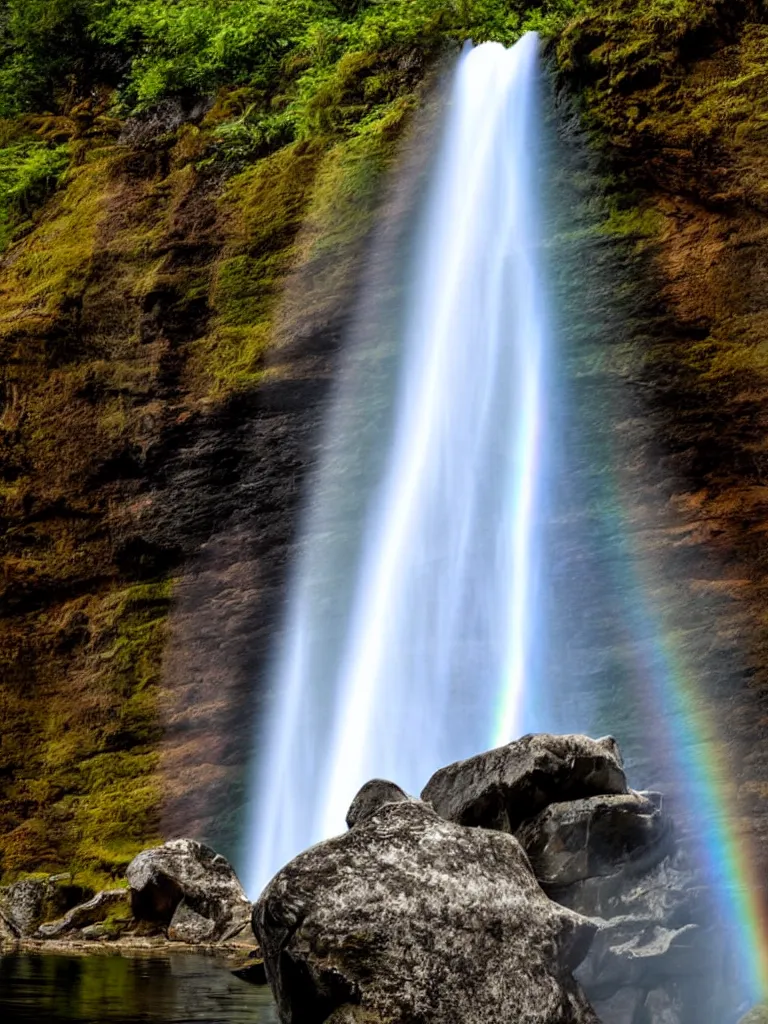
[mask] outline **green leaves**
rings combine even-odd
[[[581,0],[305,0],[0,0],[0,111],[54,108],[58,92],[77,90],[81,99],[91,84],[119,85],[125,109],[146,109],[169,94],[209,94],[223,85],[257,85],[275,90],[291,77],[290,64],[302,63],[307,74],[340,59],[345,48],[373,51],[390,46],[429,46],[438,38],[513,41],[528,24],[551,30],[583,4]],[[657,3],[679,3],[683,0],[653,0]]]
[[[56,187],[69,163],[69,147],[65,145],[52,147],[36,139],[26,139],[0,149],[0,251],[7,246],[15,226],[29,216],[30,212],[44,200]]]
[[[234,108],[239,115],[224,124],[213,122],[212,147],[205,159],[248,162],[296,140],[322,136],[341,139],[369,129],[412,95],[427,59],[448,46],[456,50],[463,40],[513,42],[529,27],[552,33],[590,0],[0,0],[0,118],[30,111],[65,113],[105,87],[113,89],[115,107],[124,114],[148,111],[168,96],[191,103],[229,89],[243,90],[244,103]],[[8,168],[0,173],[10,191],[0,202],[7,211],[19,210],[47,188],[63,158],[44,147],[7,155]],[[690,0],[652,0],[658,4],[680,4]]]

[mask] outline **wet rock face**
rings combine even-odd
[[[550,804],[608,794],[627,794],[627,785],[618,746],[612,736],[597,740],[575,735],[558,736],[543,734],[526,736],[513,743],[441,769],[431,778],[422,792],[422,799],[432,805],[441,817],[460,824],[514,832],[525,820],[533,817]]]
[[[635,871],[632,862],[617,861],[615,874],[588,878],[560,889],[549,889],[550,895],[560,903],[585,914],[600,925],[587,957],[577,971],[578,979],[589,996],[603,1024],[633,1024],[637,1021],[670,1024],[699,1024],[703,1022],[728,1020],[733,1011],[733,991],[740,991],[729,952],[729,938],[720,926],[706,887],[683,849],[675,846],[657,863]]]
[[[203,844],[189,839],[177,839],[139,854],[129,865],[126,875],[130,885],[132,911],[137,921],[147,921],[168,929],[168,938],[188,942],[214,942],[232,938],[246,928],[250,919],[251,905],[232,867],[224,857]]]
[[[442,819],[423,802],[401,801],[384,805],[344,835],[321,843],[297,857],[272,880],[254,909],[253,923],[283,1024],[320,1024],[330,1017],[335,1021],[406,1021],[417,1024],[496,1024],[510,1014],[518,1024],[597,1024],[597,1019],[570,974],[587,953],[596,925],[548,900],[538,885],[523,849],[513,836],[481,829],[468,829]]]

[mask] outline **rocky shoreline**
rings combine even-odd
[[[226,950],[252,949],[256,943],[250,926],[251,905],[230,863],[209,847],[192,839],[176,839],[141,853],[128,865],[125,885],[95,893],[73,883],[71,876],[64,874],[20,881],[0,889],[0,943],[31,949],[92,949],[101,947],[132,949],[184,948]]]
[[[84,956],[117,954],[132,955],[163,955],[168,953],[187,952],[222,957],[244,957],[258,949],[254,939],[216,943],[187,943],[170,940],[162,936],[144,937],[129,937],[98,941],[69,937],[51,940],[33,938],[0,940],[0,955],[11,951],[33,953],[49,953]]]

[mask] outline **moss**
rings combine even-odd
[[[131,907],[130,900],[127,898],[111,906],[103,922],[105,933],[108,938],[118,938],[132,922],[133,918]]]
[[[34,758],[26,756],[16,769],[16,784],[4,793],[5,800],[26,807],[26,820],[2,839],[4,879],[12,879],[32,861],[51,871],[64,865],[78,871],[97,871],[103,879],[118,877],[133,856],[158,836],[157,826],[161,796],[156,745],[159,736],[158,683],[171,581],[128,587],[88,602],[90,624],[99,640],[99,648],[88,653],[87,695],[74,686],[59,696],[50,696],[38,712],[44,714],[44,729],[37,728],[39,748]]]
[[[615,205],[608,208],[608,214],[601,225],[601,231],[605,234],[613,236],[634,238],[639,241],[658,238],[663,230],[664,226],[664,217],[657,209],[649,205],[644,208],[630,207],[624,210]]]
[[[768,1006],[758,1006],[749,1011],[745,1016],[740,1019],[739,1024],[768,1024]]]
[[[55,211],[46,215],[30,241],[19,250],[0,281],[0,302],[3,312],[0,322],[0,337],[13,333],[17,337],[33,337],[38,333],[47,334],[52,321],[68,303],[77,302],[86,283],[95,249],[100,223],[105,213],[110,177],[110,157],[103,157],[97,161],[72,171],[66,189],[58,200]]]
[[[263,371],[263,360],[271,338],[273,320],[280,294],[280,287],[295,258],[295,241],[303,219],[312,185],[322,153],[322,148],[292,145],[261,161],[230,179],[219,201],[220,217],[228,240],[216,264],[209,299],[212,312],[209,333],[196,344],[191,370],[196,376],[209,381],[215,393],[256,384]]]
[[[633,0],[613,0],[611,4],[590,7],[567,27],[557,45],[559,67],[577,81],[588,123],[606,142],[617,147],[616,156],[638,160],[640,149],[644,157],[635,164],[635,174],[652,174],[663,165],[653,166],[654,154],[666,151],[674,168],[676,149],[681,157],[712,163],[714,150],[737,132],[743,132],[745,120],[762,127],[765,114],[760,101],[768,42],[765,25],[759,23],[757,7],[748,0],[726,4],[721,1],[646,4]]]

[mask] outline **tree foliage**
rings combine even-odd
[[[170,95],[201,96],[225,84],[245,84],[266,89],[298,82],[303,95],[312,82],[320,83],[349,50],[372,52],[390,46],[432,45],[439,38],[511,41],[527,25],[551,29],[579,7],[579,0],[349,0],[0,0],[0,115],[35,109],[55,109],[84,96],[96,83],[117,86],[122,104],[129,109],[145,108]]]
[[[396,116],[430,56],[468,40],[513,42],[527,27],[553,33],[588,0],[0,0],[0,138],[10,120],[18,124],[10,134],[16,141],[0,149],[0,250],[31,211],[55,186],[66,165],[66,150],[54,140],[46,143],[27,129],[17,130],[28,115],[67,116],[110,94],[114,113],[121,116],[148,111],[170,98],[191,110],[199,101],[229,90],[241,98],[213,130],[218,154],[241,164],[294,141],[321,135],[353,135]]]

